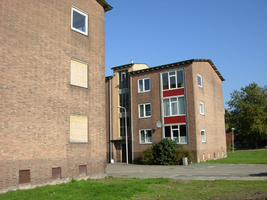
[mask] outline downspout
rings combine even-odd
[[[112,135],[112,125],[111,127],[112,122],[112,118],[111,109],[112,111],[111,107],[112,103],[111,102],[111,80],[113,79],[110,79],[109,82],[109,145],[110,159],[110,163],[112,159],[112,141],[111,143]]]
[[[132,165],[134,162],[134,147],[133,143],[134,145],[133,130],[133,123],[132,108],[132,77],[130,74],[130,93],[131,91],[130,96],[131,111],[131,132],[132,146],[131,144],[132,148]]]

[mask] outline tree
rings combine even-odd
[[[234,90],[230,95],[232,99],[227,102],[229,108],[229,112],[227,117],[231,124],[237,131],[241,138],[247,141],[255,143],[255,147],[258,148],[258,142],[262,141],[267,138],[267,86],[259,87],[256,83],[252,83],[244,88],[242,86],[241,91]]]

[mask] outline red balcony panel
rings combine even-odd
[[[168,117],[164,117],[164,124],[172,124],[181,123],[185,123],[186,122],[186,118],[184,114],[183,116],[178,116]]]
[[[173,96],[184,95],[184,88],[181,88],[172,90],[163,91],[163,97],[168,97]]]

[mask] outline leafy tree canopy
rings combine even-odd
[[[247,86],[243,88],[242,86],[241,91],[234,90],[230,95],[231,100],[227,102],[230,110],[226,110],[226,124],[229,126],[234,127],[244,140],[255,142],[256,147],[258,147],[258,142],[263,140],[267,138],[267,86],[259,87],[256,83],[252,83]]]

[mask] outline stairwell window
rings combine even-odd
[[[71,29],[85,35],[88,35],[88,14],[77,9],[73,7],[72,6],[71,13]]]

